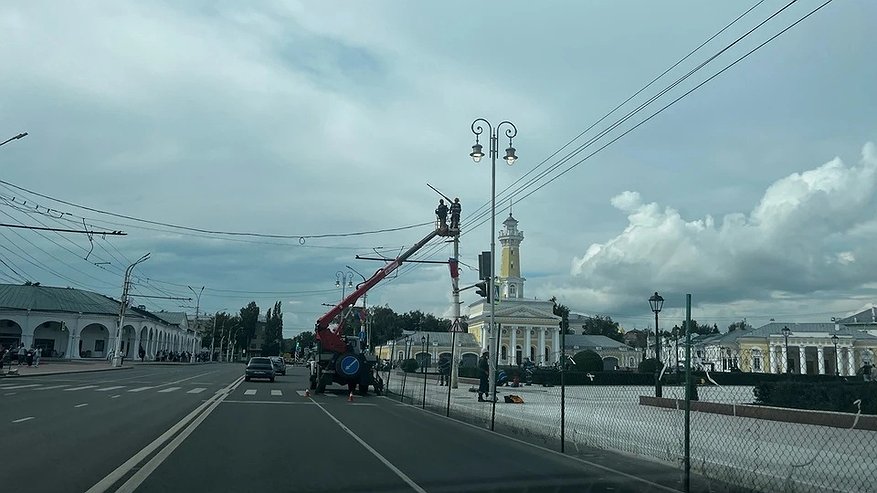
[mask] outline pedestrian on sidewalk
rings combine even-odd
[[[34,351],[34,365],[35,367],[39,367],[42,352],[41,348],[37,347]]]
[[[439,359],[438,366],[440,377],[440,386],[444,386],[449,384],[450,364],[450,358],[446,355],[442,355]]]
[[[17,362],[19,366],[26,362],[27,350],[22,342],[19,347],[17,353],[18,357]]]
[[[8,352],[4,345],[0,344],[0,372],[2,372],[5,361],[6,356]]]
[[[141,360],[141,362],[144,362],[145,360],[145,351],[142,345],[139,348],[139,356]]]
[[[489,394],[489,359],[489,352],[486,348],[483,352],[481,357],[478,362],[479,376],[478,402],[485,402],[483,395]]]

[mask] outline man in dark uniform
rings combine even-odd
[[[455,198],[454,202],[450,206],[451,219],[450,224],[450,229],[459,229],[459,225],[461,210],[461,205],[459,201],[459,198]]]
[[[478,402],[485,402],[483,395],[489,394],[489,359],[488,361],[489,351],[485,349],[483,352],[481,357],[478,362],[479,376]]]
[[[451,366],[450,358],[446,355],[440,356],[438,364],[440,376],[440,386],[448,385]]]
[[[440,222],[440,228],[443,229],[446,227],[447,221],[448,207],[444,203],[443,199],[440,199],[439,204],[435,212]]]

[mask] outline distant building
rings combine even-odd
[[[573,356],[579,352],[587,350],[593,351],[600,355],[603,360],[603,370],[608,371],[619,369],[632,369],[637,368],[641,359],[641,353],[632,347],[626,344],[602,335],[574,335],[566,334],[565,339],[565,347],[569,356]]]
[[[850,328],[869,333],[870,335],[877,336],[877,307],[872,307],[848,317],[842,319],[836,320],[836,323]]]
[[[518,222],[511,214],[503,223],[504,228],[498,234],[502,246],[497,283],[499,290],[499,301],[495,303],[496,311],[494,317],[497,327],[496,333],[500,334],[499,347],[499,365],[517,365],[527,358],[539,365],[552,365],[558,362],[561,356],[559,323],[561,318],[553,313],[554,304],[550,301],[544,301],[524,298],[524,279],[521,275],[520,256],[520,245],[523,240],[523,232],[517,229]],[[490,317],[490,300],[483,299],[469,305],[469,333],[473,334],[481,349],[487,349],[491,338]]]
[[[380,359],[387,360],[397,363],[406,359],[415,359],[421,367],[425,365],[435,367],[440,357],[444,356],[450,358],[452,345],[452,338],[457,347],[457,358],[462,366],[475,367],[480,354],[480,346],[474,336],[469,333],[457,332],[455,336],[450,332],[432,332],[410,331],[405,330],[401,337],[374,348]]]
[[[118,319],[121,306],[120,302],[104,295],[79,289],[29,285],[0,284],[0,343],[7,347],[22,345],[41,348],[44,356],[68,359],[106,358],[115,347]],[[144,350],[146,359],[152,359],[159,350],[182,352],[200,349],[200,340],[194,330],[189,328],[187,316],[181,312],[150,312],[141,307],[127,307],[121,341],[121,351],[127,358],[139,358],[140,347]]]

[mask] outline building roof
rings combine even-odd
[[[439,346],[450,347],[451,344],[452,332],[425,332],[404,330],[402,337],[396,339],[396,345],[404,344],[406,339],[412,339],[414,347],[421,344],[420,338],[429,335],[430,345],[437,343]],[[465,348],[480,347],[473,334],[461,332],[457,332],[455,342]],[[387,343],[392,345],[392,341]]]
[[[838,324],[832,323],[801,323],[779,322],[772,322],[757,328],[743,331],[734,331],[734,333],[741,332],[734,338],[749,337],[753,337],[766,338],[772,336],[782,336],[782,331],[783,327],[788,327],[791,331],[792,335],[803,333],[828,333],[835,334],[839,336],[849,336],[859,339],[873,339],[877,340],[877,337],[853,328]]]
[[[582,349],[586,349],[598,347],[605,348],[629,347],[624,342],[620,342],[603,335],[573,335],[567,334],[565,337],[565,346],[568,348],[577,346]]]
[[[160,318],[169,324],[176,325],[181,325],[185,322],[187,322],[188,316],[185,312],[172,312],[161,311],[157,312],[151,312],[156,316]]]
[[[118,316],[120,305],[119,301],[98,293],[74,288],[66,288],[35,285],[22,285],[0,284],[0,310],[25,310],[45,312],[54,312],[75,313]],[[145,310],[134,307],[127,307],[126,316],[139,316],[172,323]]]
[[[837,321],[838,323],[846,325],[857,324],[877,324],[877,307],[872,306],[872,307],[864,310],[855,314]]]

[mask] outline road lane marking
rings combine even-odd
[[[280,390],[274,389],[272,390],[271,391],[271,395],[274,396],[282,396],[282,391]]]
[[[345,425],[322,406],[322,405],[311,399],[317,407],[321,410],[340,427],[348,434],[392,471],[413,489],[419,493],[426,493],[426,491],[376,450],[368,444]]]
[[[148,386],[144,387],[141,387],[133,389],[128,390],[128,392],[139,392],[154,388],[153,386]]]
[[[12,396],[18,394],[15,392],[12,392],[4,394],[4,396]]]
[[[323,394],[327,397],[339,397],[335,394]]]
[[[56,385],[34,389],[32,390],[37,390],[41,391],[44,390],[48,390],[66,387],[70,387],[70,384],[62,384],[60,385]]]
[[[305,397],[307,396],[307,391],[299,390],[295,392],[300,396]]]
[[[26,417],[18,419],[12,421],[12,423],[18,423],[23,422],[34,419],[36,418],[32,416],[30,417]]]
[[[255,395],[257,391],[256,389],[248,389],[250,390],[245,390],[244,395]]]
[[[64,391],[75,391],[98,387],[98,385],[86,385],[84,386],[76,387],[64,389]]]
[[[122,395],[120,394],[115,395],[111,396],[111,398],[118,398]]]
[[[243,377],[239,377],[236,381],[229,385],[224,393],[215,395],[204,412],[198,415],[175,437],[171,441],[140,468],[123,484],[119,488],[115,493],[133,493],[176,449],[207,417],[225,398],[243,382]],[[90,489],[87,493],[92,493]]]
[[[3,390],[23,389],[21,388],[38,387],[42,385],[40,384],[26,384],[24,385],[18,385],[7,387]]]
[[[188,391],[187,393],[190,394],[197,394],[202,392],[207,389],[205,388],[195,388],[193,389]]]
[[[124,386],[113,386],[109,387],[97,389],[95,391],[103,392],[117,389],[124,388]]]
[[[86,493],[102,493],[107,491],[117,482],[126,475],[146,458],[154,453],[160,446],[166,442],[217,400],[223,398],[243,381],[243,376],[238,378],[209,399],[204,401],[196,408],[153,441],[86,491]]]
[[[288,405],[312,405],[313,403],[309,401],[279,401],[275,400],[271,401],[247,400],[222,400],[223,404],[265,404]]]
[[[217,372],[219,370],[215,370],[213,371],[212,371],[189,377],[175,381],[166,383],[158,386],[174,385],[190,380],[207,375],[213,373]]]
[[[182,387],[168,387],[170,388],[160,390],[157,392],[162,393],[166,393],[175,391],[180,389]]]
[[[80,403],[82,404],[75,405],[74,408],[79,408],[84,407],[88,405],[88,403]]]

